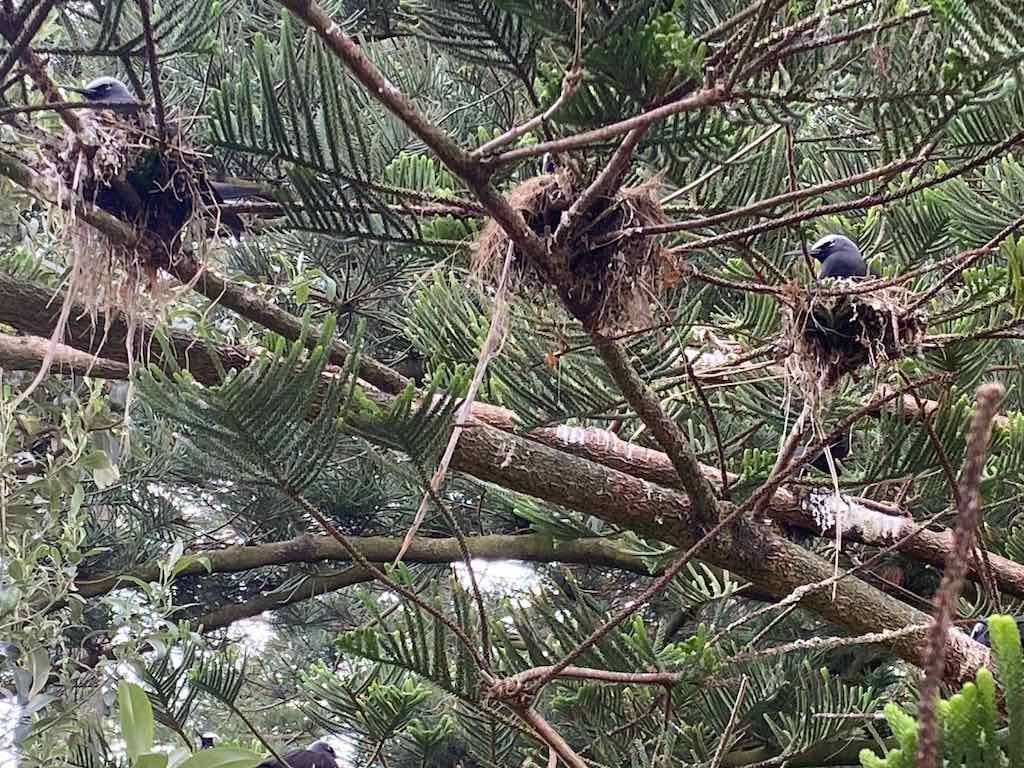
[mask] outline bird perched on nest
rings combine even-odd
[[[882,276],[875,269],[869,267],[859,248],[851,239],[839,234],[828,234],[821,238],[810,247],[810,255],[822,264],[817,279],[833,278],[866,277],[870,275],[877,277]]]
[[[91,81],[85,87],[61,86],[66,90],[82,94],[91,104],[103,104],[115,111],[133,113],[139,111],[141,106],[124,83],[110,76],[101,76]]]
[[[880,276],[877,271],[869,267],[859,248],[851,239],[839,234],[829,234],[822,237],[811,246],[809,254],[822,264],[817,280],[832,278],[863,278],[869,275]],[[842,466],[838,462],[849,456],[851,448],[851,435],[848,431],[841,434],[828,446],[838,475],[842,474]],[[822,450],[808,464],[825,473],[830,472],[826,454]]]
[[[295,750],[287,753],[283,756],[284,760],[290,768],[337,768],[336,752],[328,743],[320,741],[315,743],[308,749]],[[274,758],[260,764],[257,768],[285,768],[283,764]]]
[[[160,156],[153,153],[146,153],[142,162],[127,172],[125,179],[112,180],[109,187],[113,194],[97,194],[96,203],[105,210],[116,215],[134,219],[154,205],[168,207],[167,183],[161,181]],[[148,121],[141,104],[123,82],[111,76],[102,76],[90,81],[85,87],[61,86],[66,89],[81,94],[89,104],[105,107],[121,119],[131,120],[142,130]],[[257,184],[240,184],[214,181],[204,176],[196,180],[200,201],[206,207],[215,206],[221,222],[237,235],[245,228],[239,216],[221,207],[225,201],[249,198],[272,198]],[[164,139],[178,138],[178,125],[167,121],[164,127]],[[171,219],[180,226],[188,217],[183,210],[172,212]],[[174,207],[183,209],[189,201],[178,199]]]

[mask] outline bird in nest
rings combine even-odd
[[[869,266],[857,244],[849,238],[840,234],[827,234],[815,242],[809,249],[810,255],[821,264],[817,277],[818,281],[830,278],[851,278],[882,277],[874,267]],[[851,451],[851,435],[849,431],[844,431],[833,440],[828,447],[838,476],[844,472],[840,461],[848,457]],[[828,460],[823,449],[807,464],[827,474],[830,470]]]
[[[868,265],[856,243],[849,238],[839,234],[827,234],[812,245],[809,252],[812,257],[822,264],[818,274],[818,280],[829,278],[860,278],[869,276],[882,277],[879,272]]]
[[[210,214],[237,236],[246,228],[240,216],[223,205],[227,201],[260,198],[272,200],[272,196],[259,184],[249,182],[237,183],[218,181],[208,178],[199,163],[193,163],[189,169],[191,178],[186,181],[188,189],[181,189],[180,169],[159,142],[154,141],[125,173],[94,192],[94,200],[99,207],[120,218],[143,224],[148,230],[173,238],[192,217],[197,207]],[[90,104],[101,108],[138,132],[151,125],[152,118],[123,82],[111,76],[103,76],[94,79],[83,87],[61,86],[66,90],[80,94]],[[179,128],[174,122],[165,121],[163,140],[178,138]],[[198,194],[198,200],[190,199],[189,191]]]

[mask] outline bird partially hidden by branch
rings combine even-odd
[[[973,627],[970,633],[970,638],[987,647],[991,648],[991,640],[989,634],[988,624],[985,622],[977,622]],[[1017,617],[1015,620],[1020,631],[1024,634],[1024,617]]]
[[[166,121],[163,136],[156,136],[147,112],[124,83],[112,76],[101,76],[82,87],[61,86],[67,90],[80,94],[89,104],[108,108],[96,114],[95,123],[101,132],[104,126],[129,128],[128,135],[138,131],[143,150],[122,172],[99,183],[91,191],[95,203],[104,210],[143,228],[165,242],[176,237],[197,211],[225,227],[237,236],[246,229],[241,217],[223,205],[226,201],[258,198],[273,200],[273,196],[261,184],[217,181],[208,178],[201,157],[186,165],[179,160],[186,145],[178,125],[172,121]]]

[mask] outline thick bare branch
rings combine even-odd
[[[352,586],[372,581],[374,577],[368,570],[355,566],[336,573],[321,574],[306,576],[297,584],[285,590],[275,590],[243,602],[225,605],[207,612],[195,619],[193,623],[203,632],[211,632],[221,629],[241,620],[257,616],[265,612],[275,610]]]
[[[527,434],[532,441],[666,487],[682,487],[668,454],[621,440],[612,432],[596,428],[562,426],[533,428]],[[884,508],[866,499],[851,497],[842,506],[843,538],[885,548],[905,539],[898,550],[910,558],[942,568],[952,547],[951,531],[936,531],[919,525],[907,512],[894,508]],[[0,274],[0,295],[26,296],[29,300],[0,304],[0,320],[25,332],[49,335],[52,313],[39,298],[49,296],[45,289],[25,284]],[[775,492],[768,504],[768,513],[776,520],[825,536],[833,535],[837,513],[783,487]],[[225,371],[249,359],[244,351],[234,347],[207,348],[188,335],[173,333],[171,337],[179,364],[187,364],[197,380],[210,384],[219,382],[218,369],[208,356],[217,352]],[[996,582],[1003,591],[1024,597],[1024,566],[992,553],[988,555]],[[473,419],[505,431],[519,431],[519,422],[512,411],[478,402],[473,407]],[[43,357],[33,358],[47,342],[39,338],[18,348],[7,357],[0,357],[0,365],[10,370],[36,370]],[[922,401],[923,412],[909,393],[898,399],[898,408],[908,418],[926,418],[938,405],[933,401]],[[65,369],[85,374],[92,359],[70,354],[55,359]],[[91,350],[89,329],[71,325],[69,342],[80,349]],[[114,360],[93,364],[92,375],[118,378]],[[100,350],[120,361],[125,360],[123,344],[107,342]],[[701,464],[700,471],[712,485],[721,480],[719,468]],[[982,575],[969,568],[968,577],[979,580]],[[1006,425],[1006,416],[997,416],[996,426]],[[895,391],[883,388],[880,397],[892,396]],[[735,476],[728,475],[730,484],[736,481]],[[111,333],[119,332],[115,321]]]
[[[483,425],[465,432],[453,466],[482,480],[590,514],[643,535],[682,547],[691,547],[699,537],[699,522],[682,494]],[[771,526],[751,520],[742,520],[707,544],[702,556],[709,562],[725,567],[780,597],[810,582],[827,582],[832,576],[832,564],[777,534]],[[884,631],[927,622],[927,616],[855,578],[837,582],[835,599],[819,590],[805,596],[801,605],[855,632]],[[949,682],[961,682],[973,676],[988,654],[961,632],[954,632],[948,637],[945,676]],[[906,660],[923,666],[925,635],[922,631],[893,640],[893,650]]]

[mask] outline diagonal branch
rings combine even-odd
[[[561,438],[561,445],[582,452],[597,451],[599,455],[637,472],[652,471],[678,484],[674,468],[666,455],[625,443],[609,446],[607,442],[580,444],[580,435],[572,427],[535,430],[523,438],[480,422],[465,431],[453,459],[453,468],[489,482],[594,516],[647,537],[688,549],[697,542],[700,526],[687,495],[542,444],[537,439]],[[832,580],[832,564],[776,533],[772,526],[744,519],[713,540],[705,541],[704,559],[750,581],[778,598],[808,583]],[[818,592],[804,595],[801,604],[827,619],[858,632],[881,631],[928,621],[925,615],[855,578],[838,582],[835,600]],[[920,549],[927,554],[929,547],[941,548],[940,563],[950,549],[945,535],[921,529],[914,521],[876,513],[851,499],[846,537],[859,532],[862,540],[876,544],[891,543],[902,534],[913,533],[907,544],[921,539],[927,544]],[[949,635],[944,676],[955,683],[969,679],[987,656],[961,632]],[[786,491],[777,491],[769,501],[772,518],[798,521],[814,530],[816,513]],[[894,650],[905,659],[921,666],[925,661],[923,631],[894,641]],[[1021,566],[993,556],[992,565],[998,579],[1008,574],[1024,592]],[[512,419],[505,411],[491,407],[493,417],[511,428]],[[700,467],[711,478],[718,476],[715,467]]]
[[[520,251],[537,263],[542,263],[545,251],[542,241],[530,228],[525,220],[489,182],[489,172],[481,162],[456,144],[450,136],[427,120],[417,109],[410,99],[391,83],[356,44],[315,0],[279,0],[281,4],[314,30],[367,90],[368,94],[381,103],[397,117],[434,152],[441,161],[467,184],[490,215],[502,228]]]
[[[592,337],[596,349],[629,403],[640,417],[668,456],[683,487],[692,500],[697,519],[702,526],[710,525],[718,518],[718,503],[714,489],[696,458],[683,431],[662,409],[653,390],[642,380],[629,361],[621,344],[594,333]]]
[[[24,20],[12,19],[6,14],[0,17],[0,33],[11,45],[2,63],[9,69],[13,62],[20,59],[25,71],[48,103],[58,103],[62,101],[60,93],[48,74],[44,60],[30,48],[31,42],[55,4],[55,0],[41,0],[32,10],[31,14]],[[65,124],[74,134],[82,133],[82,125],[77,115],[70,109],[58,108],[58,113]]]
[[[722,103],[728,99],[728,92],[719,84],[695,92],[685,97],[624,120],[609,124],[602,127],[563,138],[514,149],[494,157],[490,163],[495,166],[507,165],[528,158],[541,156],[546,153],[557,154],[602,143],[626,134],[635,129],[646,128],[655,123],[677,114],[701,109]]]
[[[374,577],[369,571],[361,567],[355,566],[339,572],[311,575],[305,577],[296,585],[288,589],[275,590],[243,602],[227,604],[207,612],[196,618],[193,622],[201,632],[208,633],[224,628],[238,621],[311,599],[324,594],[341,590],[347,587],[372,581]]]
[[[665,453],[621,440],[614,433],[596,427],[533,427],[526,434],[529,439],[548,447],[665,487],[681,488],[678,472]],[[881,547],[894,546],[910,558],[942,568],[952,547],[951,531],[937,531],[915,521],[908,511],[885,507],[867,499],[843,497],[849,505],[842,514],[843,538]],[[208,347],[193,337],[174,331],[169,333],[175,358],[203,384],[217,384],[224,371],[245,366],[253,358],[238,347]],[[45,307],[50,294],[43,288],[20,283],[0,273],[0,294],[16,297],[16,302],[0,302],[0,323],[7,323],[29,333],[50,334],[53,315]],[[768,514],[777,521],[825,536],[832,536],[839,517],[812,498],[781,488],[768,501]],[[115,360],[84,358],[76,350],[91,352],[91,326],[80,319],[79,326],[69,323],[70,343],[78,346],[56,356],[54,364],[81,374],[122,378]],[[25,342],[0,335],[0,365],[9,370],[37,370],[47,341],[43,338]],[[919,409],[912,396],[884,386],[878,399],[867,408],[868,416],[881,411],[883,404],[895,400],[897,409],[908,419],[928,418],[939,405],[933,401],[923,401]],[[1024,566],[990,552],[987,556],[1000,589],[1024,597]],[[517,433],[521,425],[511,410],[476,402],[473,411],[474,422]],[[121,361],[126,361],[125,346],[109,341],[99,349]],[[720,469],[699,465],[701,473],[713,484],[720,481]],[[111,339],[123,338],[123,323],[113,318],[109,323]],[[1007,416],[996,416],[996,425],[1003,429],[1008,422]],[[968,572],[973,580],[983,577],[972,569]],[[708,375],[717,379],[721,372],[714,368]],[[737,476],[727,475],[731,485]],[[99,326],[108,325],[102,318]]]
[[[649,537],[681,547],[693,547],[701,529],[685,495],[562,453],[527,439],[482,426],[465,433],[453,465],[476,478],[583,512]],[[808,583],[832,579],[832,564],[776,533],[772,526],[744,519],[733,528],[707,542],[703,557],[710,563],[724,567],[780,597]],[[855,632],[885,631],[927,622],[927,616],[855,578],[838,582],[835,599],[819,591],[804,596],[800,605]],[[962,632],[953,632],[947,639],[945,678],[952,683],[970,679],[988,656]],[[925,629],[893,640],[893,650],[906,660],[923,667]]]
[[[610,196],[619,186],[628,169],[637,146],[647,130],[647,126],[641,126],[630,131],[605,166],[594,180],[572,204],[562,217],[555,234],[555,247],[563,247],[574,239],[581,220],[602,197]]]
[[[890,193],[877,192],[852,200],[829,204],[752,225],[714,236],[683,244],[672,249],[675,254],[705,249],[728,242],[743,240],[762,233],[788,227],[827,215],[859,210],[865,210],[906,198],[924,189],[945,183],[987,163],[1024,141],[1024,131],[1020,131],[982,154],[946,172]]]
[[[943,675],[948,636],[960,597],[963,581],[968,569],[981,516],[981,482],[995,414],[1005,392],[1001,384],[992,382],[979,386],[976,396],[977,407],[970,429],[965,461],[959,483],[957,498],[958,514],[953,549],[950,553],[936,600],[936,619],[928,628],[926,664],[926,674],[920,690],[920,731],[917,761],[920,768],[934,768],[939,762],[940,748],[936,706],[940,683]]]
[[[182,255],[166,266],[167,270],[182,282],[213,301],[278,332],[291,341],[301,338],[303,321],[250,290],[205,268],[190,256]],[[81,220],[85,221],[112,240],[127,247],[149,248],[148,244],[134,228],[106,211],[75,198],[69,200],[67,195],[61,196],[54,183],[39,174],[13,156],[0,151],[0,175],[6,176],[42,201],[55,205],[61,200],[65,207],[70,207]],[[359,361],[359,377],[384,391],[395,393],[403,390],[410,380],[378,362],[364,356]],[[340,339],[331,340],[330,353],[332,362],[342,367],[352,351],[352,347]],[[307,335],[310,348],[317,345],[319,337],[318,329]],[[0,280],[11,280],[0,275]]]
[[[5,38],[11,42],[11,46],[0,61],[0,81],[4,81],[14,65],[21,59],[29,59],[38,54],[33,54],[28,48],[32,40],[39,31],[57,0],[40,0],[30,11],[19,32],[13,37],[13,30],[17,28],[19,20],[3,19],[0,30]]]
[[[161,142],[166,141],[165,120],[165,108],[160,83],[157,52],[154,39],[151,15],[151,0],[137,0],[139,7],[145,42],[146,55],[152,88],[157,134]]]

